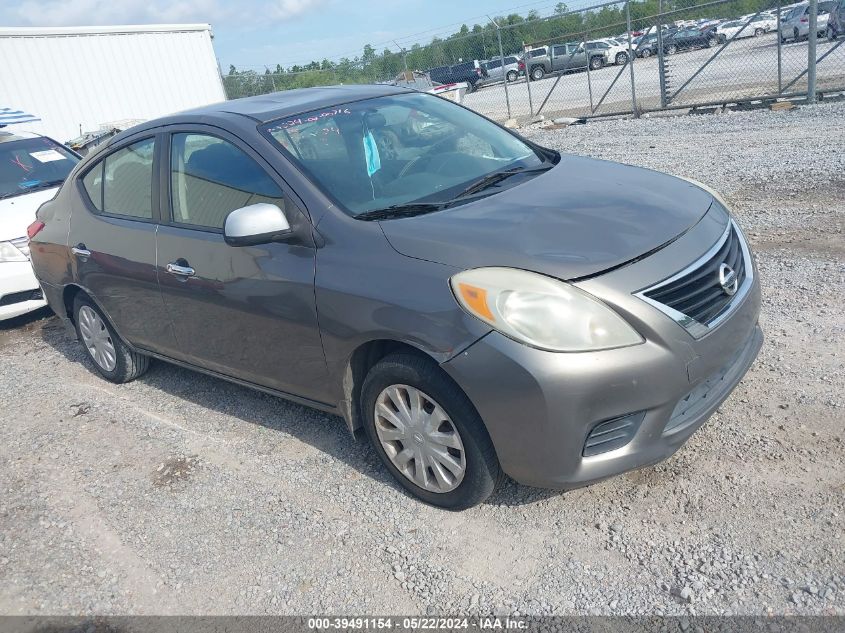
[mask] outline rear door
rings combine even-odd
[[[314,294],[315,252],[308,221],[294,195],[255,151],[233,135],[209,126],[171,128],[164,144],[161,172],[163,221],[158,233],[158,277],[166,309],[171,317],[180,349],[180,358],[197,366],[263,386],[323,402],[327,396],[327,371],[318,329]],[[243,247],[227,246],[222,235],[225,218],[232,210],[261,202],[279,205],[293,227],[309,227],[298,241]]]
[[[156,235],[159,213],[157,181],[153,176],[157,169],[157,137],[153,134],[142,134],[120,144],[86,170],[75,183],[80,195],[75,196],[68,243],[71,248],[74,278],[105,312],[120,335],[132,345],[165,354],[175,348],[175,338],[159,292],[156,271]]]

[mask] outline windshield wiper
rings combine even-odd
[[[530,168],[520,167],[516,167],[499,171],[495,171],[483,177],[459,193],[455,199],[474,194],[508,178],[512,175],[550,170],[554,165],[544,164],[539,166]]]
[[[385,208],[370,210],[354,216],[357,219],[369,221],[411,217],[442,210],[448,203],[422,202],[419,203],[413,203],[393,205]]]

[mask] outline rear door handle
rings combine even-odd
[[[71,248],[72,254],[78,257],[83,258],[87,258],[91,256],[91,252],[85,248],[85,244],[79,244]]]
[[[195,275],[195,271],[192,267],[185,265],[181,265],[175,262],[171,262],[166,265],[166,271],[171,274],[184,277],[190,277]]]

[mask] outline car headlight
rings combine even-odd
[[[550,351],[567,352],[591,351],[635,345],[643,342],[642,337],[618,314],[593,296],[568,284],[540,274],[517,269],[498,267],[488,267],[464,271],[453,276],[450,281],[454,293],[462,308],[506,336],[530,346]]]
[[[29,261],[25,254],[20,251],[19,249],[9,242],[4,241],[0,241],[0,262],[14,262]]]
[[[694,179],[682,176],[677,176],[677,177],[698,187],[708,193],[722,205],[726,210],[730,210],[728,204],[720,194],[709,186]]]

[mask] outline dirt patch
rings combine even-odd
[[[180,456],[169,457],[158,465],[153,474],[153,484],[158,487],[170,487],[170,488],[182,486],[191,478],[199,464],[199,459],[195,456]]]

